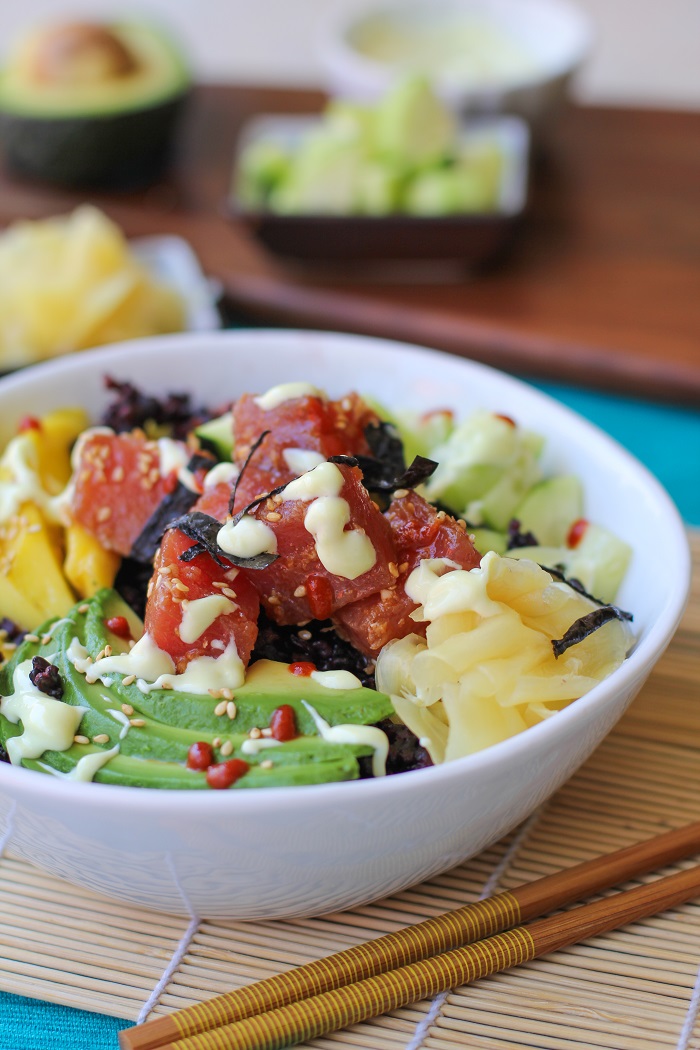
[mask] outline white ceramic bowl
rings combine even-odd
[[[359,11],[337,10],[327,17],[319,34],[318,52],[332,93],[364,100],[375,100],[385,92],[397,76],[397,66],[371,58],[358,47],[359,36],[381,20],[383,24],[420,32],[423,26],[428,30],[461,16],[478,21],[510,39],[532,59],[531,69],[503,70],[495,76],[443,68],[434,74],[435,83],[442,96],[465,114],[505,112],[516,113],[537,126],[566,98],[572,78],[590,49],[592,33],[587,14],[568,0],[412,0],[402,3],[392,0],[381,3],[372,0]],[[411,63],[405,60],[401,69],[411,69]]]
[[[98,414],[105,400],[101,377],[106,373],[132,380],[153,392],[186,388],[216,404],[245,390],[260,391],[275,383],[304,377],[338,395],[353,387],[393,405],[420,408],[452,406],[462,414],[481,406],[507,414],[548,436],[547,468],[576,471],[586,487],[588,516],[613,528],[634,546],[634,560],[619,600],[635,614],[638,645],[623,666],[593,691],[544,723],[475,755],[445,765],[383,779],[285,789],[220,792],[148,790],[67,781],[0,763],[0,843],[23,857],[75,883],[125,901],[172,912],[243,918],[307,915],[354,906],[422,880],[473,855],[509,831],[568,778],[609,731],[642,684],[674,633],[686,600],[690,574],[688,549],[682,522],[665,492],[642,466],[604,434],[562,406],[520,382],[478,364],[410,346],[359,337],[307,332],[240,331],[164,337],[95,351],[30,368],[0,382],[0,417],[8,435],[24,413],[38,414],[55,406],[82,403]]]

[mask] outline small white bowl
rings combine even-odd
[[[400,74],[417,68],[409,59],[399,65],[380,61],[363,54],[358,45],[361,34],[378,25],[431,33],[443,23],[448,28],[463,18],[473,25],[483,25],[512,43],[531,59],[531,68],[500,69],[491,75],[484,69],[471,75],[467,70],[441,69],[421,70],[431,77],[441,95],[464,114],[516,113],[536,126],[560,105],[568,94],[572,77],[588,53],[592,38],[591,25],[585,12],[567,0],[412,0],[403,4],[390,1],[384,4],[369,3],[359,12],[337,12],[327,17],[320,31],[318,49],[330,91],[335,94],[370,101],[381,97]]]
[[[440,766],[381,779],[298,788],[237,791],[172,791],[77,783],[0,763],[0,844],[26,859],[77,884],[127,902],[169,912],[246,919],[316,914],[355,906],[437,874],[485,848],[525,818],[579,767],[620,717],[672,637],[686,602],[690,576],[689,552],[683,525],[667,494],[643,466],[594,426],[527,385],[479,364],[411,346],[355,336],[289,331],[238,331],[137,341],[29,368],[0,382],[0,418],[7,438],[23,415],[80,402],[98,417],[106,401],[102,374],[129,379],[154,393],[187,388],[199,399],[213,401],[304,377],[338,395],[354,387],[391,405],[420,409],[449,406],[464,414],[480,406],[504,413],[547,436],[546,470],[577,472],[585,487],[587,516],[614,529],[632,545],[635,557],[618,601],[634,613],[638,644],[623,666],[591,692],[545,722],[478,754]]]

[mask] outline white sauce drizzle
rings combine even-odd
[[[205,491],[209,491],[222,483],[231,484],[237,477],[239,473],[238,468],[232,463],[222,462],[217,464],[208,471],[204,478],[203,486]]]
[[[69,779],[84,782],[91,782],[94,778],[95,774],[114,757],[120,752],[120,745],[118,744],[109,750],[93,752],[86,755],[79,759],[75,766],[69,773],[65,775],[65,779]]]
[[[86,673],[88,669],[92,666],[93,661],[85,647],[81,644],[75,635],[71,641],[66,652],[66,655],[68,659],[79,673]]]
[[[306,396],[314,396],[326,401],[327,397],[323,391],[308,382],[298,381],[274,386],[264,394],[254,398],[255,404],[264,411],[271,411],[287,401],[296,399]]]
[[[184,599],[181,604],[182,612],[181,622],[178,629],[179,636],[184,643],[189,644],[193,643],[216,621],[219,616],[235,611],[238,607],[236,603],[221,594],[213,594],[198,599],[190,600]]]
[[[32,660],[27,660],[16,666],[13,675],[14,692],[11,696],[0,698],[0,712],[13,724],[17,724],[21,719],[23,730],[20,735],[8,739],[6,748],[12,764],[20,764],[24,758],[36,759],[47,750],[64,751],[72,746],[75,733],[87,708],[70,705],[61,700],[51,697],[37,689],[28,678],[32,667]]]
[[[298,448],[285,448],[282,454],[287,467],[296,474],[302,474],[311,470],[325,461],[325,457],[317,451]]]
[[[175,472],[180,483],[193,492],[199,492],[200,489],[191,471],[186,467],[191,457],[187,448],[183,443],[164,437],[157,440],[159,455],[159,471],[162,477],[166,477],[171,473]]]
[[[119,740],[121,741],[125,738],[131,727],[131,723],[129,718],[123,711],[116,709],[108,709],[107,713],[113,717],[120,723],[122,727],[119,734]],[[109,702],[111,698],[105,696],[102,698]]]
[[[220,548],[227,553],[242,558],[251,558],[263,553],[277,553],[277,539],[275,533],[269,526],[246,513],[234,526],[232,520],[227,521],[217,533],[217,542]]]
[[[42,635],[42,644],[46,644],[53,639],[54,632],[62,625],[72,623],[72,620],[68,616],[55,621]]]
[[[330,670],[326,671],[314,671],[310,674],[310,678],[326,688],[340,690],[353,690],[358,688],[362,688],[362,683],[354,674],[346,670]]]
[[[335,463],[323,462],[287,485],[282,494],[284,499],[310,502],[304,521],[305,528],[314,537],[316,553],[323,566],[332,574],[347,579],[354,579],[370,570],[376,562],[376,552],[368,536],[361,529],[344,530],[350,519],[349,504],[339,496],[344,483],[343,475]]]
[[[387,735],[377,727],[352,724],[337,725],[331,727],[307,701],[302,699],[302,703],[313,719],[320,736],[326,741],[332,743],[345,743],[369,746],[373,749],[372,770],[374,777],[380,777],[386,775],[386,761],[389,745]]]
[[[139,678],[154,681],[160,676],[175,672],[175,666],[170,656],[165,652],[158,648],[149,634],[145,633],[129,651],[106,657],[91,663],[84,668],[87,682],[92,683],[103,679],[104,673],[112,671],[120,673],[126,676],[134,674]],[[68,651],[68,657],[79,672],[83,670],[73,658],[71,652],[74,648],[74,638]]]
[[[264,750],[276,747],[281,746],[282,742],[272,738],[256,738],[258,739],[249,738],[244,741],[241,746],[241,753],[253,756]]]

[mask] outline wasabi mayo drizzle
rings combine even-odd
[[[287,467],[296,474],[302,474],[309,471],[318,466],[325,461],[325,457],[320,453],[313,450],[307,450],[299,448],[288,448],[283,450],[282,454]]]
[[[287,485],[281,494],[284,500],[298,500],[311,503],[304,518],[304,527],[313,536],[317,555],[323,566],[332,574],[347,579],[354,579],[369,571],[376,562],[376,551],[368,536],[361,529],[344,530],[350,519],[350,510],[347,501],[340,496],[344,482],[343,476],[337,465],[329,462],[323,462]]]
[[[247,514],[234,524],[232,520],[227,521],[217,533],[217,543],[224,552],[242,558],[254,557],[263,553],[277,553],[277,539],[272,529],[264,523]]]
[[[307,701],[301,700],[303,705],[311,716],[322,739],[327,742],[352,744],[368,746],[373,749],[372,771],[374,777],[386,776],[386,762],[389,745],[387,736],[382,730],[374,726],[359,725],[353,724],[330,726]]]
[[[187,467],[191,456],[184,443],[165,437],[157,440],[159,455],[159,471],[162,477],[166,477],[174,471],[179,482],[191,491],[199,493],[199,488],[193,474]]]
[[[12,764],[20,764],[22,760],[39,758],[46,750],[64,751],[71,747],[80,722],[88,708],[74,706],[47,695],[35,687],[28,677],[32,667],[32,660],[26,660],[16,666],[13,676],[13,695],[0,698],[0,711],[13,725],[22,722],[23,732],[7,741],[7,751]]]
[[[362,683],[352,672],[345,670],[338,670],[318,671],[316,670],[310,673],[310,678],[326,688],[344,690],[353,690],[358,688],[362,688]]]
[[[183,599],[181,603],[182,616],[178,631],[181,640],[187,644],[194,643],[220,616],[234,611],[238,608],[237,604],[225,596],[218,594],[212,594],[201,598],[192,600]]]
[[[307,396],[314,396],[326,402],[327,396],[322,390],[307,382],[299,381],[276,385],[264,394],[253,399],[256,405],[264,411],[271,411],[287,401]]]

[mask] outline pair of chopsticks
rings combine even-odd
[[[700,895],[700,865],[560,914],[530,922],[539,916],[700,851],[700,821],[675,830],[376,939],[119,1033],[120,1050],[277,1050],[374,1017],[675,906]]]

